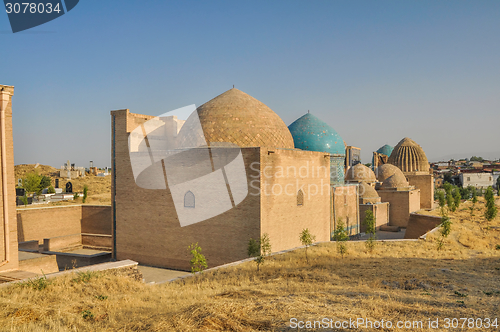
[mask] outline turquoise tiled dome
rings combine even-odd
[[[326,123],[310,113],[309,112],[295,121],[288,127],[293,137],[295,148],[311,151],[326,152],[335,155],[340,155],[345,156],[345,147],[343,139],[340,136],[333,128]]]
[[[390,156],[394,148],[395,147],[390,146],[386,144],[380,148],[375,152],[382,154],[383,154],[387,156]]]

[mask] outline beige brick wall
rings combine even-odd
[[[44,239],[81,233],[100,234],[111,235],[111,206],[85,205],[76,205],[74,206],[61,206],[34,208],[23,208],[21,207],[17,209],[17,227],[18,231],[16,237],[19,242],[22,242],[35,240],[42,244]]]
[[[389,225],[403,227],[407,227],[409,219],[410,213],[420,210],[420,189],[413,189],[415,190],[404,191],[382,190],[377,190],[383,202],[389,202],[390,206],[389,209]]]
[[[418,238],[431,230],[436,227],[441,223],[441,218],[437,216],[419,215],[421,214],[411,213],[410,216],[408,226],[405,233],[405,239],[414,239]]]
[[[12,270],[18,268],[17,228],[16,217],[15,187],[14,164],[13,134],[12,129],[12,96],[14,92],[14,87],[6,86],[1,85],[0,88],[5,89],[5,91],[11,95],[5,111],[5,123],[6,151],[1,151],[0,153],[6,153],[7,169],[7,185],[8,197],[3,197],[3,193],[1,189],[3,185],[3,179],[0,175],[0,260],[0,271]],[[3,211],[3,199],[8,199],[8,224],[9,232],[8,237],[10,243],[5,243],[5,235]],[[9,246],[10,256],[8,259],[8,263],[1,263],[4,261],[5,257],[6,246]]]
[[[389,202],[382,202],[384,203],[372,204],[359,204],[360,214],[360,224],[361,232],[366,232],[366,227],[364,223],[367,209],[368,210],[372,211],[376,220],[376,228],[378,228],[389,223]]]
[[[434,178],[432,174],[418,175],[413,175],[407,174],[406,177],[408,180],[410,185],[415,186],[416,189],[420,189],[420,209],[432,209],[434,205]]]
[[[19,269],[24,271],[41,274],[47,274],[52,273],[59,272],[56,255],[44,255],[44,257],[40,257],[23,260],[19,261]]]
[[[333,189],[332,200],[333,214],[331,226],[331,239],[333,239],[333,235],[338,222],[341,218],[344,224],[348,229],[348,235],[354,235],[359,233],[360,222],[359,207],[359,194],[357,185],[346,185],[344,186],[335,186]]]
[[[84,205],[82,205],[81,226],[81,233],[99,234],[112,235],[112,229],[111,206]]]
[[[117,259],[130,259],[149,265],[189,270],[190,257],[187,249],[190,244],[198,242],[210,266],[214,266],[242,259],[247,257],[247,245],[249,237],[258,238],[260,234],[260,197],[250,195],[235,208],[213,218],[182,228],[176,214],[172,198],[169,190],[149,190],[138,187],[134,180],[128,150],[128,133],[141,123],[147,120],[147,116],[129,113],[128,110],[112,111],[112,126],[115,132],[115,140],[112,153],[114,157],[112,162],[116,179],[112,181],[112,193],[116,222],[115,238]],[[251,173],[250,166],[252,162],[259,161],[259,148],[246,148],[242,149],[247,175]]]
[[[321,152],[260,148],[260,154],[261,162],[260,166],[261,180],[261,234],[268,233],[270,238],[273,251],[279,251],[296,247],[301,245],[299,237],[303,229],[308,228],[311,233],[316,236],[316,241],[328,241],[330,229],[330,162],[329,155]],[[299,190],[303,190],[303,205],[297,206],[297,194]],[[255,175],[259,172],[251,171]]]
[[[36,240],[43,245],[43,239],[81,233],[81,229],[82,212],[81,205],[75,206],[63,206],[36,208],[19,208],[17,211],[17,218],[18,232],[17,237],[19,242]]]

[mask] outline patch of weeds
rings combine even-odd
[[[89,310],[84,310],[83,312],[82,310],[82,315],[83,319],[88,320],[93,320],[94,318],[94,314]]]
[[[43,276],[31,279],[28,279],[28,280],[24,282],[18,283],[19,286],[23,288],[30,288],[34,290],[38,290],[40,291],[46,288],[51,283],[43,273]]]
[[[465,302],[460,300],[457,300],[456,302],[461,304],[465,304]]]
[[[103,301],[107,299],[109,297],[105,295],[100,294],[102,295],[100,295],[96,296],[97,299]]]
[[[495,248],[496,250],[500,250],[500,244],[497,244]]]
[[[422,295],[424,295],[429,296],[433,294],[426,292],[425,292],[425,293],[420,294]]]
[[[466,297],[469,295],[464,293],[463,293],[456,291],[455,290],[455,295],[457,295],[459,297]]]
[[[72,279],[72,281],[77,283],[82,282],[87,283],[93,278],[97,277],[98,275],[98,273],[94,271],[84,271],[82,272],[78,272],[76,277]]]
[[[496,290],[498,291],[483,291],[484,294],[488,296],[491,296],[495,294],[500,294],[500,291]]]

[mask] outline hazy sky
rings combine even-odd
[[[136,113],[156,115],[193,103],[198,106],[227,90],[233,85],[263,102],[280,115],[287,125],[309,110],[335,128],[347,143],[361,148],[363,161],[369,163],[373,151],[386,143],[394,146],[405,136],[412,138],[423,147],[430,161],[453,154],[492,154],[500,158],[500,1],[196,1],[82,0],[72,11],[55,20],[24,32],[12,34],[6,14],[0,14],[0,84],[15,85],[13,108],[15,163],[39,163],[59,167],[68,159],[80,166],[87,166],[90,159],[99,167],[110,166],[110,110],[127,108]]]

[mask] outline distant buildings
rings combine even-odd
[[[490,186],[496,188],[496,182],[500,173],[500,161],[489,161],[485,160],[481,161],[473,160],[474,161],[464,160],[451,160],[447,162],[439,162],[430,164],[435,176],[435,187],[441,187],[445,181],[464,187],[472,186],[478,188],[486,188]]]

